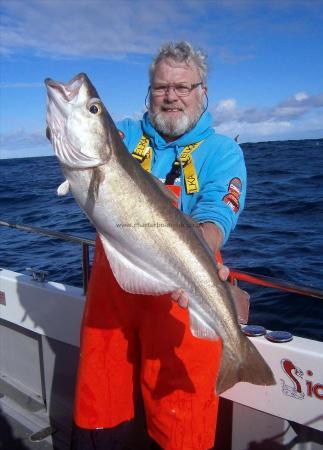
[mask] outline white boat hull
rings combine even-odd
[[[16,393],[22,392],[25,397],[40,407],[34,411],[24,414],[24,407],[8,394],[0,398],[0,406],[5,414],[16,410],[16,415],[31,431],[35,431],[54,420],[60,430],[56,435],[62,449],[67,448],[72,419],[73,396],[78,357],[79,336],[81,319],[85,300],[81,289],[53,282],[38,282],[25,275],[2,269],[0,273],[0,380],[6,385],[13,386]],[[254,443],[278,442],[284,446],[275,448],[317,450],[323,448],[323,342],[296,337],[289,343],[273,343],[262,337],[252,338],[258,349],[270,365],[276,377],[277,386],[263,387],[240,383],[224,393],[221,397],[233,403],[231,439],[231,450],[247,450]],[[298,444],[297,433],[307,433],[304,442]],[[287,447],[295,439],[295,445]],[[271,448],[258,446],[253,448]]]

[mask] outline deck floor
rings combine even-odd
[[[30,437],[33,432],[20,423],[13,417],[0,411],[0,449],[7,450],[53,450],[53,446],[45,440],[38,442],[31,442]]]

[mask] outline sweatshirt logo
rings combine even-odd
[[[234,213],[238,212],[240,208],[240,204],[239,200],[241,195],[242,183],[240,179],[236,177],[230,181],[228,189],[228,193],[224,196],[222,200],[231,208]]]

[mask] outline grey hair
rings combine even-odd
[[[206,62],[206,55],[200,50],[195,50],[191,44],[185,41],[177,43],[167,43],[162,46],[153,60],[152,64],[150,65],[149,72],[150,81],[151,83],[157,64],[162,60],[167,59],[171,61],[178,62],[185,62],[188,66],[191,62],[196,66],[204,86],[206,83],[208,68]]]

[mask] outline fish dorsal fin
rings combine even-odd
[[[219,338],[219,337],[213,328],[212,328],[207,324],[203,320],[194,310],[194,309],[189,307],[190,321],[190,328],[193,335],[194,336],[198,338],[211,340],[215,340]]]
[[[177,288],[171,285],[171,281],[169,280],[159,272],[135,255],[125,253],[124,249],[113,244],[100,234],[101,240],[112,271],[120,287],[127,292],[135,294],[158,295],[162,295],[173,291]]]

